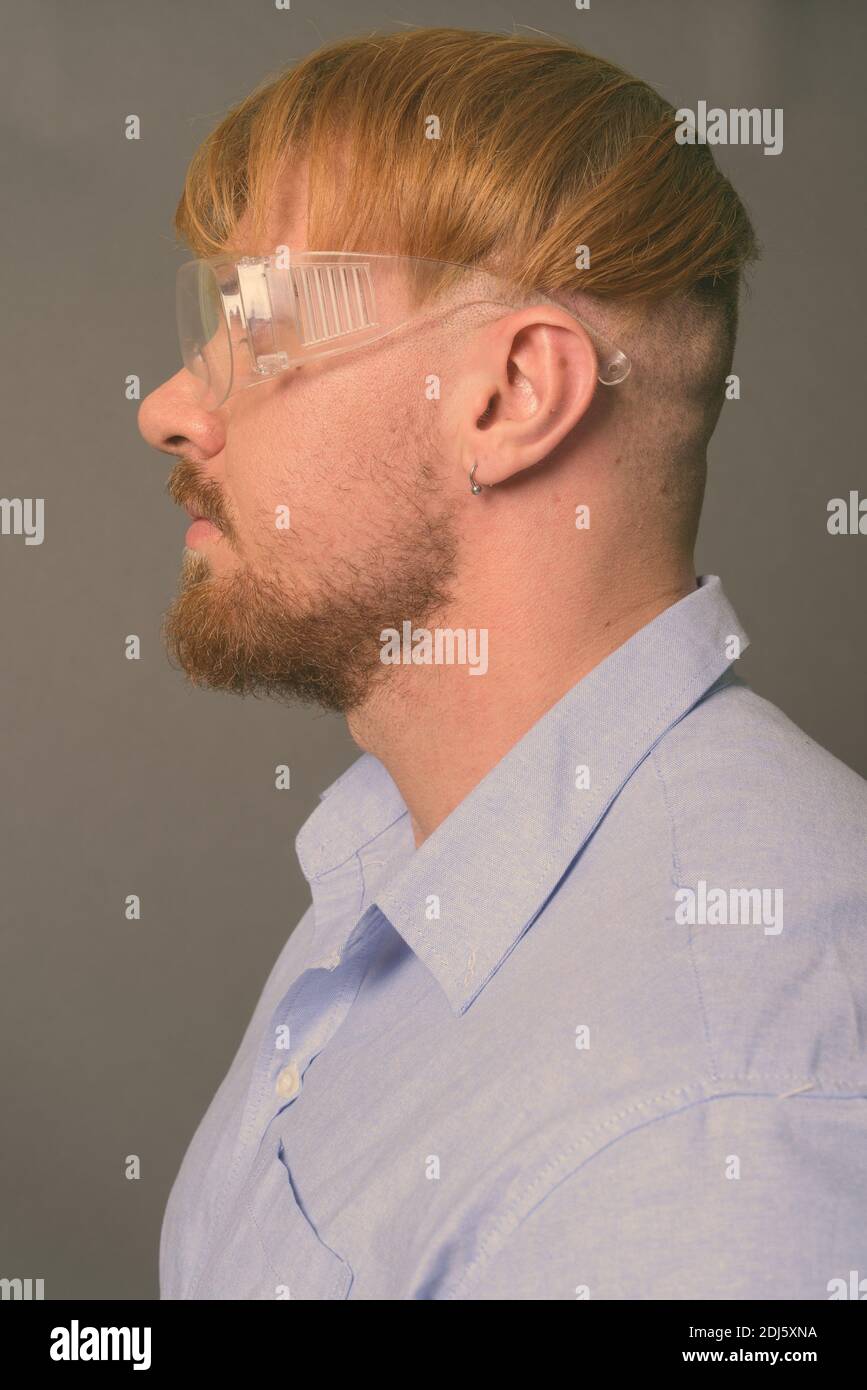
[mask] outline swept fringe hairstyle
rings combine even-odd
[[[484,266],[507,275],[518,288],[635,301],[685,294],[722,306],[733,338],[741,271],[758,251],[746,210],[707,146],[675,143],[675,109],[649,86],[614,65],[557,39],[504,35],[447,28],[425,28],[333,42],[266,81],[232,109],[194,154],[175,216],[175,230],[199,257],[237,248],[238,221],[249,210],[258,244],[281,185],[299,156],[309,161],[309,249],[382,251]],[[590,268],[576,268],[576,251],[583,245],[590,249]],[[439,124],[439,138],[427,138],[433,116]]]

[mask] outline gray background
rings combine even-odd
[[[784,107],[784,152],[774,159],[751,147],[716,151],[747,204],[765,249],[744,308],[736,363],[744,396],[726,407],[715,439],[697,569],[719,574],[753,641],[739,672],[823,745],[866,774],[867,651],[863,640],[867,538],[826,534],[827,500],[867,486],[861,459],[864,195],[859,189],[865,53],[859,3],[593,0],[589,14],[562,3],[329,4],[298,0],[284,13],[267,0],[5,4],[0,102],[3,201],[4,431],[1,496],[46,498],[46,539],[40,547],[2,536],[2,818],[0,1276],[44,1277],[47,1297],[155,1297],[159,1221],[186,1144],[231,1060],[271,964],[308,901],[292,840],[323,789],[356,755],[339,719],[188,690],[168,665],[159,641],[160,617],[175,589],[185,522],[162,491],[170,460],[149,452],[136,431],[136,403],[124,399],[124,376],[139,373],[144,394],[179,367],[174,331],[174,267],[188,256],[174,245],[171,218],[189,156],[223,111],[261,79],[331,38],[408,23],[504,30],[523,25],[571,38],[645,77],[677,105]],[[274,790],[274,766],[291,764],[292,791]],[[142,921],[125,921],[124,897],[141,894]],[[142,1180],[124,1179],[125,1155],[141,1155]],[[124,659],[126,634],[142,637],[142,660]],[[141,116],[142,140],[124,139],[126,114]]]

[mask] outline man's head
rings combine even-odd
[[[229,114],[192,160],[175,225],[196,255],[272,253],[276,248],[390,253],[484,267],[514,288],[513,306],[462,308],[437,316],[423,303],[409,326],[378,343],[289,369],[207,411],[182,370],[143,402],[139,424],[149,442],[179,458],[169,483],[175,500],[219,525],[190,536],[181,594],[167,616],[167,644],[193,679],[222,688],[301,696],[344,711],[358,706],[393,669],[380,663],[381,631],[506,605],[547,577],[553,602],[619,563],[661,571],[692,553],[703,491],[706,445],[718,417],[733,350],[740,270],[756,251],[746,212],[706,147],[676,144],[674,110],[648,87],[604,61],[555,41],[447,30],[420,30],[331,44],[254,92]],[[625,383],[599,387],[593,340],[579,319],[626,352],[634,365]],[[578,502],[592,506],[592,541],[576,554],[573,513]],[[475,499],[467,483],[472,465],[492,490]],[[557,302],[528,304],[535,289]]]

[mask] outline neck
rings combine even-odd
[[[479,674],[468,664],[402,664],[389,667],[389,676],[347,720],[355,743],[381,760],[397,786],[409,810],[418,847],[522,737],[572,687],[653,618],[697,587],[693,564],[685,559],[657,566],[656,574],[633,557],[614,558],[596,577],[574,586],[574,574],[558,593],[556,571],[545,573],[538,592],[527,581],[527,553],[508,561],[499,556],[489,584],[476,572],[471,587],[473,598],[458,593],[436,627],[471,633],[487,629],[487,670],[477,654],[483,647],[467,645]]]

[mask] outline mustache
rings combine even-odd
[[[196,465],[187,459],[180,459],[172,468],[166,486],[168,494],[176,504],[213,523],[231,539],[233,535],[233,529],[225,508],[220,486],[215,480],[201,477]]]

